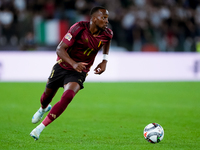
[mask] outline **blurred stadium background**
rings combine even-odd
[[[94,6],[98,5],[105,6],[110,12],[110,27],[114,32],[114,34],[112,46],[124,47],[120,50],[133,51],[150,51],[183,52],[191,52],[200,51],[200,0],[167,0],[163,1],[157,0],[80,0],[63,0],[59,1],[53,0],[0,0],[0,50],[55,50],[55,47],[60,39],[65,33],[69,26],[78,21],[83,20],[88,20],[89,10]]]
[[[109,27],[113,30],[114,34],[111,47],[110,62],[107,71],[99,80],[113,81],[111,80],[119,81],[123,78],[123,81],[150,80],[200,80],[200,0],[166,0],[164,1],[156,0],[67,0],[55,1],[57,0],[0,0],[0,80],[5,81],[18,81],[23,79],[29,81],[29,79],[36,81],[44,81],[48,75],[56,57],[55,53],[56,47],[71,25],[78,21],[89,20],[89,12],[92,7],[99,5],[103,6],[109,10]],[[23,65],[30,66],[31,69],[24,71]],[[38,77],[36,69],[44,72]],[[101,61],[102,57],[97,56],[97,60]],[[97,81],[91,74],[92,81]],[[46,65],[40,62],[45,59]],[[123,71],[120,72],[118,68],[119,66]],[[117,54],[113,53],[120,52]],[[121,79],[118,78],[120,75]]]

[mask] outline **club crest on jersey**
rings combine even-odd
[[[72,36],[70,33],[67,33],[65,37],[65,40],[66,38],[69,42],[71,40]]]
[[[84,41],[84,42],[88,43],[88,39],[87,37]]]

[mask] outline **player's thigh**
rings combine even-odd
[[[81,88],[79,84],[80,83],[74,82],[68,82],[68,83],[64,85],[64,91],[69,90],[73,90],[76,94],[80,89]]]

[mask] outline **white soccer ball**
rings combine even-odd
[[[144,129],[144,130],[143,134],[146,140],[151,143],[158,143],[163,139],[164,135],[164,130],[161,125],[160,125],[157,123],[151,123],[147,125]]]

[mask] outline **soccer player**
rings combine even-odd
[[[36,128],[31,131],[30,135],[37,141],[43,129],[51,123],[62,114],[68,105],[80,89],[83,89],[83,84],[85,80],[87,72],[89,72],[90,68],[93,63],[98,52],[102,47],[103,53],[103,57],[102,62],[100,62],[94,70],[94,74],[102,74],[105,70],[108,59],[108,55],[111,41],[113,34],[112,30],[107,27],[109,22],[108,21],[109,12],[103,7],[93,7],[90,12],[91,18],[89,22],[85,21],[77,22],[71,27],[57,47],[56,52],[58,56],[57,58],[57,62],[54,66],[48,79],[45,90],[40,99],[41,106],[38,111],[34,114],[32,119],[32,123],[36,123],[40,121],[46,112],[50,111],[46,117]],[[50,103],[57,91],[60,87],[64,87],[64,91],[60,100],[51,108]]]

